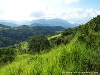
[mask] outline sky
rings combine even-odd
[[[100,0],[0,0],[0,20],[12,20],[19,21],[28,20],[41,19],[45,19],[60,18],[65,20],[71,23],[84,23],[88,21],[92,18],[98,16],[96,15],[100,15]]]

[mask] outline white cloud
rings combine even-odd
[[[92,18],[98,16],[96,15],[100,15],[100,11],[90,8],[91,9],[84,9],[78,8],[75,8],[71,9],[67,9],[63,12],[62,13],[60,16],[62,18],[66,19],[71,22],[76,23],[74,22],[79,23],[83,23],[88,21]]]
[[[36,0],[0,0],[0,8],[2,8],[4,13],[4,15],[0,16],[0,19],[4,19],[15,20],[23,20],[27,17],[29,17],[29,15],[33,12],[39,11],[40,10],[44,10],[46,8],[45,5],[44,5],[40,2]],[[2,11],[1,9],[0,11]]]
[[[57,18],[59,15],[60,14],[59,11],[55,10],[56,9],[50,8],[48,6],[48,8],[44,10],[45,16],[45,18]]]
[[[29,16],[37,18],[41,18],[45,17],[45,16],[44,12],[40,11],[35,11],[37,12],[34,12]]]
[[[64,0],[53,0],[54,2],[59,3],[63,1]]]
[[[72,8],[66,9],[64,8],[69,8],[63,5],[64,3],[67,4],[75,3],[80,1],[80,0],[51,0],[47,1],[48,0],[41,0],[43,1],[39,0],[0,0],[0,19],[13,20],[30,20],[40,18],[61,18],[66,20],[70,22],[83,23],[89,20],[93,17],[98,16],[96,15],[100,15],[100,10],[96,10],[92,8],[87,9],[77,8]],[[52,1],[55,2],[53,1],[57,2],[52,4]],[[57,5],[55,4],[58,3]]]
[[[70,4],[79,2],[79,0],[53,0],[54,2],[59,3]]]
[[[65,4],[67,4],[76,3],[80,1],[78,0],[64,0]]]

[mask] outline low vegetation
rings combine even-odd
[[[42,36],[33,37],[24,42],[20,43],[20,46],[18,45],[14,47],[15,51],[17,51],[17,55],[12,63],[8,63],[7,65],[1,67],[0,70],[0,74],[3,75],[88,75],[99,75],[100,71],[100,16],[96,16],[98,17],[94,18],[90,21],[84,25],[81,25],[77,27],[72,29],[68,29],[61,33],[61,34],[51,37],[47,39],[46,37]],[[48,50],[50,51],[46,51],[46,49]],[[12,53],[11,53],[9,54],[14,54]],[[83,71],[84,73],[84,74],[82,73]],[[31,54],[29,53],[32,52]],[[77,72],[79,73],[74,73]],[[21,52],[22,51],[24,52]]]

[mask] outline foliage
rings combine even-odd
[[[66,36],[71,34],[75,34],[76,31],[75,28],[70,28],[66,29],[66,30],[62,32],[62,36]]]
[[[65,45],[70,42],[75,35],[76,31],[75,28],[71,28],[73,29],[69,28],[67,29],[60,34],[57,35],[52,37],[49,39],[50,43],[53,47],[56,46],[63,44],[65,44]],[[59,35],[60,35],[60,36],[59,37]]]
[[[56,33],[57,31],[61,31],[65,29],[65,28],[58,26],[51,27],[49,26],[36,26],[32,27],[30,26],[24,25],[17,27],[13,27],[2,25],[0,25],[0,47],[6,47],[12,45],[17,44],[25,40],[29,37],[39,35],[43,35],[47,36],[48,35],[52,35]]]
[[[9,62],[13,61],[16,55],[16,50],[15,52],[14,48],[10,47],[8,48],[0,48],[0,64],[5,63],[9,61]]]
[[[0,74],[3,75],[67,75],[83,75],[83,74],[83,72],[86,72],[84,75],[87,75],[87,73],[88,72],[89,72],[88,75],[95,75],[99,75],[100,71],[100,32],[98,27],[100,27],[100,16],[97,17],[93,19],[89,22],[84,25],[78,26],[76,29],[76,34],[73,35],[73,33],[70,34],[70,33],[66,36],[55,37],[50,39],[50,40],[53,39],[59,41],[60,39],[60,42],[58,42],[60,45],[58,46],[53,47],[48,53],[41,53],[32,55],[28,54],[18,55],[15,60],[15,61],[10,64],[9,64],[5,66],[0,69]],[[47,37],[45,41],[44,38],[46,38],[42,36],[42,38],[40,37],[35,37],[29,40],[30,44],[31,42],[30,46],[31,46],[29,50],[34,49],[34,44],[35,43],[37,44],[36,48],[46,41],[47,39]],[[62,40],[64,40],[63,43],[66,40],[70,40],[66,45],[61,45],[61,43]],[[66,74],[68,73],[66,72],[72,72],[70,73]],[[78,73],[73,73],[75,72],[80,72]],[[52,40],[51,44],[53,42]],[[34,43],[32,42],[34,41]],[[40,47],[39,49],[41,49]],[[70,38],[71,36],[71,39]],[[38,49],[37,50],[38,52]],[[97,73],[94,73],[95,72]]]
[[[93,72],[99,72],[100,64],[99,62],[100,58],[99,59],[100,55],[100,51],[99,51],[100,49],[96,49],[96,52],[95,50],[87,49],[85,48],[86,44],[83,43],[83,44],[78,41],[78,37],[76,36],[75,36],[68,45],[64,46],[66,45],[61,45],[53,49],[48,53],[44,54],[28,55],[18,55],[13,63],[12,63],[8,65],[7,65],[0,70],[0,73],[3,75],[13,75],[11,74],[18,75],[48,75],[50,74],[55,75],[59,75],[66,74],[66,72],[91,72],[90,75],[93,75]],[[76,75],[73,73],[71,74],[67,74],[70,75]],[[88,73],[84,74],[84,75],[88,75],[86,74]],[[79,75],[81,74],[76,74]]]
[[[29,51],[34,52],[39,52],[43,50],[46,50],[50,48],[50,45],[48,39],[44,36],[40,35],[42,36],[38,36],[32,37],[29,41]]]
[[[15,45],[15,49],[17,52],[17,54],[21,54],[28,53],[28,48],[29,50],[28,46],[28,42],[26,41],[22,42],[20,42],[20,43]]]

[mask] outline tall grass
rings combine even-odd
[[[100,48],[96,49],[98,50],[98,52],[92,50],[92,52],[90,49],[86,49],[85,44],[86,43],[79,43],[81,42],[77,41],[77,37],[74,37],[70,43],[66,45],[61,45],[52,49],[50,52],[42,54],[30,55],[29,54],[19,55],[16,57],[15,61],[10,64],[7,65],[1,68],[0,69],[0,75],[66,75],[64,74],[71,75],[88,75],[86,74],[78,73],[74,74],[76,73],[71,73],[67,74],[67,72],[93,72],[95,71],[99,72],[100,68],[100,64],[99,60],[100,58],[97,57],[100,57],[100,51],[98,49]],[[92,73],[88,74],[91,75],[95,75]],[[98,53],[99,52],[99,55]]]

